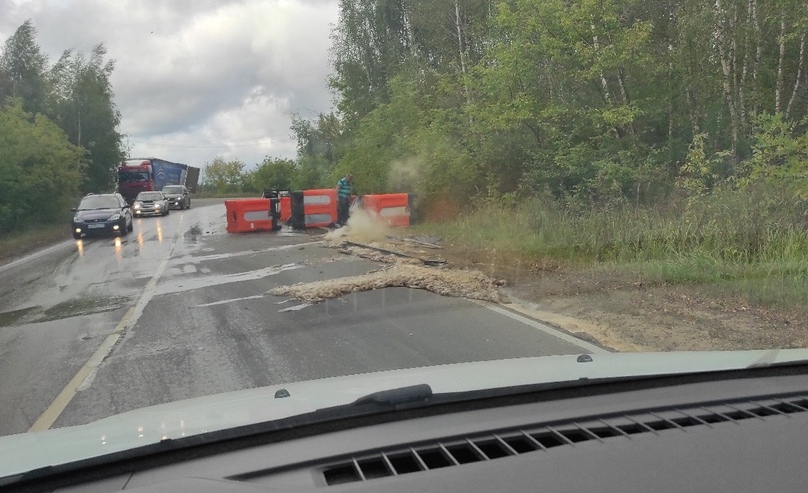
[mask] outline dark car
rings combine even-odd
[[[169,203],[162,191],[143,191],[138,194],[132,207],[135,216],[139,217],[148,215],[157,216],[164,216],[169,214]]]
[[[185,209],[189,209],[191,205],[191,200],[190,193],[186,186],[182,185],[166,185],[162,191],[168,200],[169,202],[169,208]]]
[[[133,230],[133,217],[129,206],[120,194],[116,193],[109,194],[89,194],[82,198],[77,208],[70,209],[75,212],[72,222],[72,233],[74,238],[78,239],[85,235],[106,234],[117,234],[124,235]]]

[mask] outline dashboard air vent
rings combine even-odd
[[[768,399],[761,401],[734,401],[689,408],[648,410],[639,413],[590,418],[580,421],[558,422],[467,437],[448,438],[440,441],[393,448],[379,452],[357,455],[321,469],[327,485],[351,483],[497,459],[561,447],[572,446],[584,442],[602,442],[606,440],[625,440],[641,434],[658,434],[662,432],[678,432],[695,427],[709,428],[719,423],[735,423],[745,420],[762,420],[768,417],[808,412],[808,395],[783,399]]]

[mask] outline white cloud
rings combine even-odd
[[[96,43],[103,42],[116,63],[112,78],[115,101],[123,116],[120,131],[128,135],[133,155],[162,157],[174,161],[200,165],[219,155],[229,158],[240,158],[250,166],[267,156],[292,157],[296,151],[290,128],[292,112],[308,117],[331,110],[331,94],[326,86],[330,28],[337,21],[338,0],[246,0],[242,1],[200,0],[0,0],[0,38],[5,39],[29,17],[38,31],[38,42],[53,62],[66,48],[87,53]]]

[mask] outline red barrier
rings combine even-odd
[[[317,227],[327,227],[337,221],[337,195],[335,189],[317,189],[313,190],[303,190],[303,202],[306,228]]]
[[[363,204],[365,209],[371,216],[383,221],[387,222],[388,225],[396,227],[404,227],[409,226],[410,222],[409,199],[409,195],[404,193],[392,194],[368,195],[363,196]]]
[[[227,210],[227,227],[226,229],[228,233],[239,233],[257,231],[273,231],[273,223],[272,218],[269,212],[270,203],[270,199],[241,199],[239,200],[228,200],[224,202]]]

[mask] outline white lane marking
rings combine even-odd
[[[279,310],[277,311],[280,313],[294,311],[298,311],[313,305],[310,303],[304,303],[302,304],[293,306]]]
[[[228,299],[209,303],[194,305],[193,304],[192,308],[205,307],[231,303],[247,300],[264,298],[265,295],[255,295],[240,298]]]
[[[153,277],[147,284],[137,304],[129,309],[113,331],[57,396],[54,400],[31,427],[28,432],[47,430],[53,425],[79,390],[86,390],[95,377],[95,370],[112,351],[126,331],[133,327],[142,314],[144,308],[155,294],[157,282],[165,269],[177,243],[180,227],[174,238],[167,257],[163,259]],[[183,221],[181,216],[178,226]]]
[[[178,263],[198,263],[206,261],[226,259],[269,252],[281,251],[295,249],[302,247],[320,245],[324,243],[324,241],[312,241],[314,242],[298,243],[278,246],[257,250],[250,250],[228,253],[221,253],[195,257],[191,256],[185,256],[174,259]]]
[[[246,272],[216,276],[194,278],[192,277],[165,283],[156,291],[158,295],[177,293],[225,284],[256,280],[266,277],[279,274],[285,271],[302,268],[304,265],[294,264],[287,264],[280,266],[275,266]]]
[[[585,341],[526,317],[513,312],[498,305],[493,303],[482,301],[474,301],[478,304],[498,313],[525,324],[564,341],[575,345],[592,354],[601,354],[610,352],[598,346]]]

